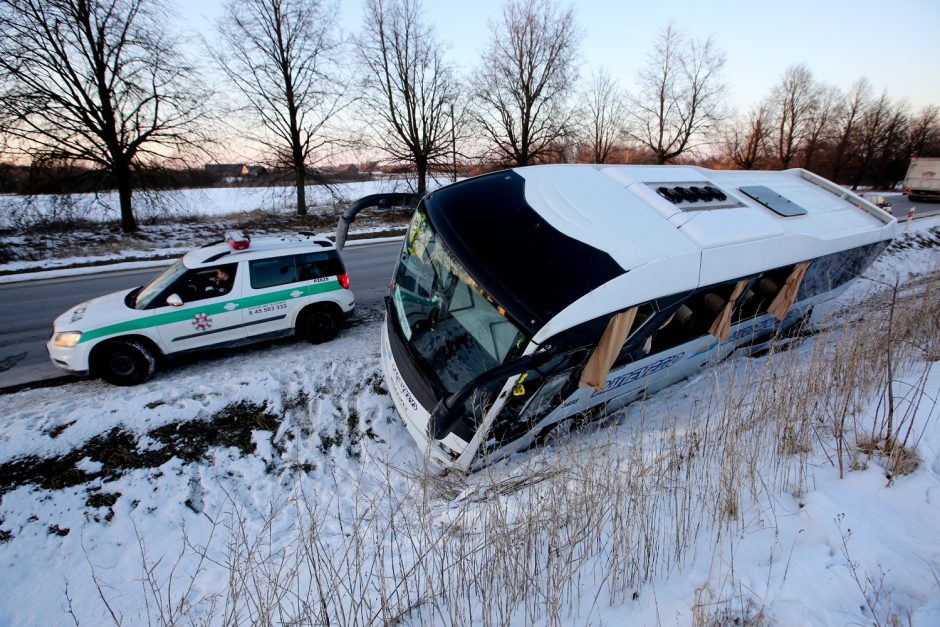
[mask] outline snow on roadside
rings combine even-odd
[[[141,230],[131,235],[122,234],[115,221],[118,216],[114,194],[78,194],[70,196],[34,196],[0,195],[0,272],[0,276],[84,264],[101,264],[125,261],[133,262],[178,255],[185,250],[219,239],[225,230],[246,228],[256,235],[291,230],[317,231],[330,237],[335,229],[341,207],[355,199],[377,193],[408,191],[407,181],[395,177],[339,184],[330,186],[310,185],[306,195],[313,208],[306,217],[294,215],[293,188],[247,187],[194,189],[141,193],[134,204]],[[359,217],[350,237],[403,230],[408,216],[399,213],[364,211]],[[435,187],[450,181],[434,180],[428,184]]]
[[[743,503],[746,511],[715,539],[710,536],[701,537],[688,552],[696,558],[672,577],[662,578],[638,589],[637,597],[619,606],[594,608],[586,598],[579,623],[661,625],[664,616],[677,625],[703,624],[838,625],[891,624],[891,615],[905,625],[940,625],[940,406],[926,401],[913,421],[927,427],[917,449],[922,457],[919,469],[887,486],[884,469],[875,461],[840,478],[834,460],[818,453],[812,458],[811,489],[802,493],[784,493]],[[625,424],[642,413],[654,414],[665,409],[680,413],[702,395],[700,380],[696,390],[669,388],[661,398],[650,398],[658,407],[629,407],[626,412]],[[934,361],[925,389],[940,390],[940,363]],[[900,379],[896,388],[907,391],[914,377]],[[860,415],[872,415],[876,410],[875,404],[861,408]],[[720,367],[722,374],[735,366],[727,362]]]
[[[18,484],[0,497],[0,623],[17,625],[69,623],[101,624],[111,619],[102,595],[122,623],[146,623],[156,610],[147,607],[147,565],[162,586],[175,571],[174,591],[194,585],[182,598],[193,605],[223,591],[230,574],[225,564],[201,560],[193,547],[205,547],[217,559],[234,534],[270,538],[271,566],[284,558],[283,542],[310,521],[304,506],[320,511],[326,547],[341,547],[354,513],[375,502],[388,511],[420,489],[421,456],[400,422],[382,382],[378,351],[379,317],[369,312],[328,345],[294,342],[214,356],[158,373],[149,383],[133,388],[116,388],[94,380],[0,396],[0,461],[8,472],[30,469],[46,478],[44,485]],[[742,605],[739,615],[782,624],[843,624],[872,622],[848,565],[854,563],[862,580],[886,581],[884,602],[909,611],[915,624],[940,623],[940,419],[935,405],[923,403],[921,421],[929,425],[920,443],[921,466],[886,488],[883,470],[873,464],[842,479],[824,455],[814,457],[813,489],[801,494],[775,494],[767,520],[727,532],[716,545],[701,537],[687,566],[638,590],[637,597],[611,605],[604,601],[605,582],[585,579],[580,612],[564,622],[621,624],[692,623],[695,603]],[[677,384],[627,408],[619,423],[599,434],[625,450],[634,446],[639,423],[651,439],[667,427],[665,415],[688,415],[709,391],[709,376]],[[873,277],[913,279],[936,268],[937,250],[901,246],[874,265]],[[516,479],[530,467],[524,463],[552,453],[537,451],[505,461],[492,470],[495,476]],[[456,500],[467,498],[484,480],[471,476],[466,491],[453,501],[437,496],[434,515],[444,522]],[[715,376],[729,376],[744,358],[733,358],[720,366]],[[440,617],[415,612],[405,623],[441,622]],[[926,383],[940,390],[940,369],[935,364]],[[936,228],[940,219],[920,221],[919,234]],[[195,617],[208,615],[207,605],[189,607]],[[524,507],[521,495],[506,500],[508,507]],[[515,612],[512,624],[527,624],[525,614]],[[37,469],[39,459],[60,462]]]
[[[187,252],[187,248],[170,248],[151,251],[124,251],[119,255],[109,256],[105,259],[115,259],[114,263],[101,264],[102,257],[72,257],[40,262],[13,262],[6,264],[0,264],[0,272],[7,271],[16,272],[11,274],[0,274],[0,284],[27,281],[78,276],[108,272],[167,266]],[[361,237],[371,232],[391,230],[386,228],[356,230],[350,234],[357,238],[346,242],[345,248],[352,248],[362,245],[397,241],[401,241],[402,237]],[[137,257],[169,257],[157,259],[140,261],[116,261],[120,259]],[[56,266],[68,266],[57,269],[23,272],[37,267],[52,268]],[[96,265],[81,265],[87,263]]]
[[[145,448],[160,450],[153,434],[168,426],[212,419],[237,402],[283,418],[273,435],[254,431],[255,452],[247,455],[232,446],[211,447],[206,462],[190,463],[174,457],[153,468],[146,466],[58,489],[23,485],[2,495],[0,527],[6,538],[0,547],[0,624],[59,624],[68,619],[67,598],[83,622],[100,623],[108,617],[91,579],[93,568],[120,609],[122,621],[138,625],[146,620],[143,607],[128,606],[121,601],[136,592],[143,558],[139,538],[148,558],[173,560],[182,547],[183,535],[202,542],[212,533],[207,519],[232,505],[243,509],[254,524],[267,509],[301,488],[310,496],[333,491],[338,476],[345,482],[368,474],[364,461],[379,446],[381,454],[419,461],[414,445],[401,428],[381,381],[377,351],[378,321],[374,320],[348,330],[330,344],[315,346],[296,341],[243,354],[213,358],[156,375],[149,383],[133,388],[116,388],[95,380],[52,389],[39,389],[0,397],[0,459],[7,461],[33,456],[50,459],[68,454],[101,434],[142,440]],[[84,458],[77,470],[95,470]]]
[[[169,215],[190,216],[220,216],[251,211],[290,212],[295,208],[294,190],[290,187],[246,187],[248,186],[186,189],[158,192],[142,192],[135,196],[137,200],[135,212],[138,220],[144,221]],[[96,194],[75,194],[67,197],[50,195],[27,197],[9,194],[0,195],[0,228],[6,228],[23,219],[31,219],[32,215],[53,216],[64,211],[69,215],[77,215],[87,220],[98,221],[116,220],[119,216],[119,204],[116,192]],[[371,194],[409,191],[407,182],[400,179],[385,178],[368,181],[341,183],[329,186],[313,185],[307,186],[307,200],[310,205],[331,205],[335,202],[345,202]],[[67,200],[67,208],[56,206]]]

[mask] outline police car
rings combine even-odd
[[[116,385],[134,385],[149,379],[159,357],[207,348],[236,345],[295,333],[315,343],[331,340],[355,308],[355,299],[340,255],[331,241],[308,233],[250,239],[239,232],[229,232],[224,240],[189,252],[146,285],[96,298],[73,307],[55,320],[53,333],[46,346],[54,364],[69,373],[98,376]]]

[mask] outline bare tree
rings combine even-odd
[[[455,156],[458,128],[463,126],[463,107],[458,103],[459,89],[453,68],[444,58],[444,46],[438,41],[430,27],[424,23],[420,0],[368,0],[362,33],[358,39],[359,54],[365,67],[362,92],[367,121],[379,148],[396,160],[414,164],[417,172],[417,193],[422,196],[427,190],[427,177],[430,168],[442,165]]]
[[[123,231],[132,232],[138,228],[132,205],[135,171],[143,164],[176,156],[198,143],[200,128],[196,123],[204,112],[206,89],[195,90],[195,72],[176,52],[176,42],[166,34],[167,18],[158,0],[0,0],[0,114],[2,125],[20,151],[36,160],[48,159],[89,162],[103,171],[118,193]]]
[[[476,119],[484,135],[491,144],[498,160],[522,166],[545,160],[565,144],[574,131],[572,110],[568,102],[576,77],[575,57],[581,36],[576,26],[573,9],[560,10],[549,0],[508,0],[504,7],[501,21],[491,24],[491,39],[483,57],[482,67],[478,68],[475,94],[478,104]]]
[[[695,41],[687,39],[670,24],[659,35],[647,60],[647,67],[640,72],[640,88],[631,108],[633,120],[631,135],[653,152],[658,163],[665,163],[706,142],[724,115],[723,100],[726,86],[721,82],[721,72],[725,62],[725,56],[716,46],[713,40]]]
[[[940,109],[934,104],[923,108],[912,121],[910,131],[908,152],[911,157],[932,156],[940,153]]]
[[[727,154],[736,167],[747,170],[754,169],[765,157],[767,139],[771,130],[768,122],[769,116],[766,105],[762,104],[751,110],[747,117],[739,121],[730,128],[726,141]]]
[[[815,81],[809,69],[803,65],[796,65],[788,68],[781,80],[772,90],[769,103],[774,117],[775,132],[771,138],[781,168],[788,168],[797,153],[803,146],[811,113],[815,105],[816,95]]]
[[[346,104],[345,91],[337,66],[340,43],[337,26],[337,5],[330,0],[229,0],[216,26],[223,45],[209,49],[218,65],[244,98],[244,110],[261,129],[250,138],[276,159],[276,164],[291,171],[296,192],[296,210],[299,216],[307,213],[306,188],[311,161],[331,144],[331,134],[327,125]]]
[[[833,157],[833,164],[830,178],[834,181],[838,180],[846,163],[850,148],[857,143],[858,129],[862,117],[869,103],[871,95],[871,88],[866,78],[860,78],[853,85],[844,103],[840,108],[841,114],[837,123],[836,140]]]
[[[883,188],[890,187],[903,177],[909,163],[910,155],[908,142],[910,135],[911,117],[909,105],[905,101],[901,101],[892,105],[885,120],[871,174],[870,180],[876,187]]]
[[[893,113],[892,104],[885,90],[879,98],[868,106],[861,119],[858,150],[859,162],[852,180],[852,188],[856,189],[869,173],[872,164],[884,140],[886,126]]]
[[[835,123],[839,116],[843,100],[841,92],[837,87],[830,85],[824,86],[820,85],[814,95],[805,128],[805,139],[803,149],[803,168],[812,169],[814,155],[828,141],[833,132]]]
[[[614,79],[603,68],[593,74],[584,96],[585,105],[584,118],[584,134],[592,163],[606,163],[610,158],[616,146],[624,140],[626,133],[626,122],[627,116],[626,97]]]

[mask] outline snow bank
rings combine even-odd
[[[213,623],[321,621],[324,612],[343,624],[597,623],[620,624],[696,623],[863,624],[901,619],[918,624],[940,624],[940,412],[936,405],[940,367],[919,361],[894,384],[899,396],[919,387],[928,391],[916,411],[920,462],[915,472],[888,481],[877,458],[864,459],[841,480],[825,428],[790,455],[778,454],[779,434],[741,423],[739,446],[754,456],[735,457],[707,444],[733,417],[724,410],[769,402],[749,392],[749,376],[761,375],[771,382],[785,364],[798,370],[838,343],[836,336],[814,336],[779,356],[734,356],[695,380],[681,382],[552,447],[521,454],[468,478],[430,473],[391,405],[379,368],[379,312],[364,311],[355,325],[324,346],[293,342],[204,358],[158,374],[143,386],[119,389],[94,380],[0,396],[0,459],[4,489],[0,506],[0,624],[122,623],[207,621]],[[881,281],[915,284],[937,268],[936,248],[917,246],[914,237],[880,259],[870,274]],[[916,226],[920,239],[935,238],[939,219]],[[876,416],[878,400],[869,400],[852,415]],[[867,294],[872,282],[858,283],[849,296]],[[462,603],[443,605],[445,595]]]
[[[135,197],[135,215],[142,221],[154,218],[178,216],[217,216],[256,211],[292,213],[295,209],[294,189],[290,187],[228,187],[174,190],[162,192],[139,192]],[[116,220],[120,216],[117,194],[113,192],[96,194],[76,194],[69,196],[43,195],[32,197],[13,195],[0,195],[0,228],[9,227],[19,222],[31,222],[41,218],[52,219],[56,217],[79,216],[85,220],[100,221]],[[310,206],[344,204],[369,194],[410,191],[406,180],[388,178],[371,181],[344,183],[329,186],[311,185],[305,189]]]

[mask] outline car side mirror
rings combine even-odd
[[[183,305],[183,301],[179,295],[174,293],[167,297],[166,302],[169,305],[175,307],[179,307]]]

